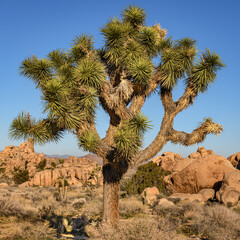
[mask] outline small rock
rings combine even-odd
[[[174,206],[174,203],[166,199],[167,198],[163,198],[159,200],[158,205],[162,207],[167,208]]]
[[[0,183],[0,188],[6,187],[10,186],[6,183]]]
[[[160,194],[158,189],[155,187],[149,187],[145,189],[144,189],[141,195],[143,199],[145,204],[153,205],[157,200],[157,195],[159,195]]]

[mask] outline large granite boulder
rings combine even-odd
[[[152,159],[152,163],[153,162],[160,166],[166,171],[172,171],[177,162],[178,162],[184,158],[180,155],[176,153],[170,152],[164,152],[161,156],[155,157],[157,158]]]
[[[234,167],[240,170],[240,152],[236,153],[228,157],[227,159],[231,162]]]
[[[180,171],[172,174],[165,177],[164,180],[166,187],[170,192],[175,193],[198,193],[202,189],[209,188],[218,190],[221,185],[221,183],[225,174],[230,172],[237,171],[228,160],[224,157],[219,155],[215,155],[212,151],[207,152],[207,150],[197,158],[191,163]]]
[[[233,206],[237,204],[239,200],[240,194],[240,171],[236,171],[232,172],[226,173],[223,179],[221,188],[219,190],[216,194],[218,201],[222,202],[226,205],[229,206]]]

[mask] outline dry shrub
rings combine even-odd
[[[15,216],[19,218],[25,219],[26,218],[36,218],[38,214],[38,213],[37,209],[33,207],[34,206],[28,204],[24,204],[20,203],[18,198],[15,198],[14,196],[9,198],[5,197],[0,197],[0,215],[5,216]]]
[[[22,240],[53,240],[58,239],[54,236],[56,236],[56,231],[53,229],[49,227],[48,223],[42,223],[38,222],[37,224],[26,223],[22,224],[16,224],[11,233],[9,233],[9,237],[6,239],[11,240],[17,240],[15,239]]]
[[[111,230],[108,228],[104,228],[102,231],[103,239],[106,240],[157,240],[161,239],[166,240],[181,240],[188,239],[187,237],[180,235],[176,234],[176,232],[168,230],[168,226],[164,219],[153,218],[147,217],[143,217],[145,218],[134,218],[126,220],[121,220],[117,227],[117,229]]]
[[[82,214],[86,215],[89,218],[93,218],[91,219],[96,220],[100,218],[102,214],[103,210],[103,206],[102,201],[100,201],[97,199],[90,201],[85,203],[82,208],[82,210],[81,208]]]
[[[143,205],[142,201],[138,200],[136,197],[132,196],[128,198],[121,199],[119,203],[119,212],[121,216],[128,218],[140,213],[146,213],[148,208],[146,205]]]
[[[240,240],[240,215],[224,206],[220,205],[216,205],[214,206],[206,206],[192,216],[193,223],[192,224],[192,229],[199,234],[207,236],[210,240],[218,240],[222,239],[227,240]]]
[[[215,240],[240,240],[240,215],[234,211],[224,206],[219,204],[209,205],[201,205],[197,203],[182,203],[169,208],[165,208],[160,206],[155,206],[154,212],[158,215],[162,217],[169,223],[169,227],[173,230],[173,229],[183,233],[189,236],[194,236],[204,237],[204,239]]]

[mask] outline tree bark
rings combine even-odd
[[[128,163],[127,159],[121,158],[117,158],[114,153],[110,153],[107,158],[107,159],[104,160],[103,170],[102,168],[103,174],[103,222],[112,226],[114,226],[118,223],[119,217],[119,195],[120,181],[122,178],[123,174],[127,172],[128,167]]]
[[[112,225],[110,226],[114,226],[118,223],[119,217],[119,190],[120,182],[118,181],[114,182],[110,182],[104,181],[103,186],[103,222]]]

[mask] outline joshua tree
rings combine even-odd
[[[83,35],[78,36],[74,39],[69,51],[59,50],[54,50],[42,59],[32,56],[23,61],[20,67],[21,74],[33,81],[42,94],[42,100],[44,105],[43,112],[48,114],[46,119],[35,120],[27,113],[22,112],[14,119],[10,127],[10,137],[17,139],[32,137],[35,141],[41,144],[51,141],[58,141],[65,131],[71,132],[77,136],[80,147],[103,158],[103,203],[104,207],[103,220],[113,225],[118,221],[119,181],[130,166],[141,163],[150,159],[158,153],[168,141],[188,146],[203,141],[207,134],[221,134],[222,126],[213,122],[210,118],[206,119],[191,133],[187,133],[173,129],[173,124],[175,116],[191,105],[199,94],[205,92],[216,77],[216,72],[224,66],[218,55],[206,49],[201,55],[197,55],[196,41],[189,38],[185,38],[174,41],[166,37],[166,30],[161,28],[159,24],[152,26],[145,26],[145,11],[137,6],[130,6],[122,11],[121,18],[111,18],[101,29],[104,39],[104,46],[100,49],[94,49],[93,36]],[[142,141],[144,133],[151,125],[141,110],[146,100],[154,92],[158,92],[165,112],[157,136],[148,147],[142,150]],[[109,125],[104,138],[100,138],[95,125],[95,111],[100,105],[110,117]],[[179,81],[185,81],[185,90],[182,96],[175,102],[172,97],[172,91]],[[159,60],[158,64],[154,64],[156,58]]]

